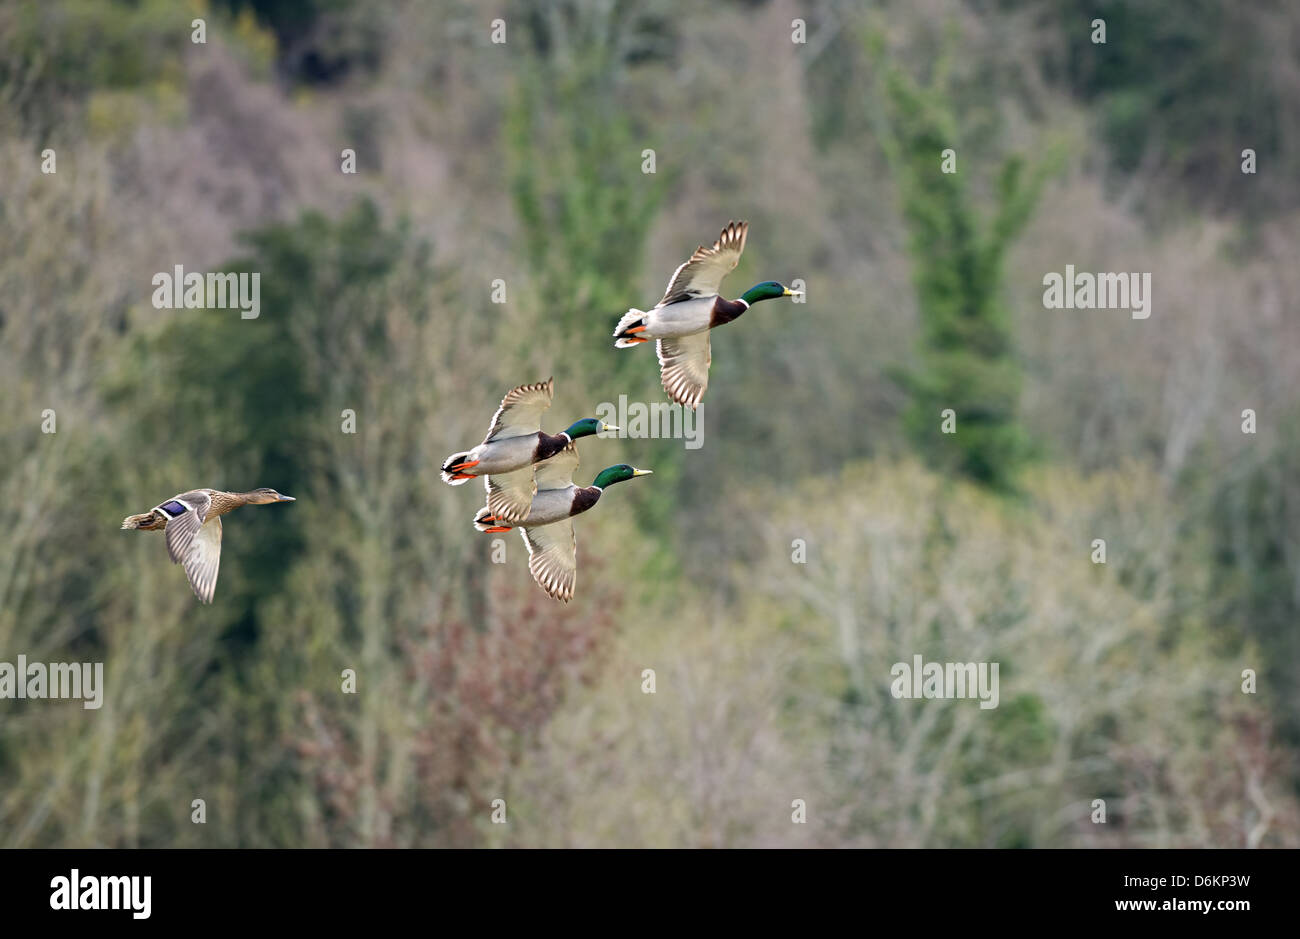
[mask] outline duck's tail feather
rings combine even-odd
[[[464,451],[452,455],[445,460],[441,468],[441,477],[444,482],[453,485],[460,485],[475,477],[472,474],[457,472],[455,468],[469,461],[470,451]]]
[[[502,532],[511,530],[511,525],[498,519],[491,508],[484,506],[478,510],[474,518],[474,527],[481,532]]]
[[[649,341],[635,335],[646,327],[644,311],[632,308],[620,319],[613,334],[616,339],[615,348],[629,348],[641,343]]]
[[[127,516],[123,521],[120,529],[127,530],[151,530],[158,527],[158,518],[151,512],[147,513]]]

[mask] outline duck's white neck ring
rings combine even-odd
[[[566,432],[561,432],[561,436],[565,437],[568,442],[571,443],[573,442],[573,438]]]
[[[738,298],[737,301],[743,305],[746,310],[750,308],[750,304],[742,298]]]

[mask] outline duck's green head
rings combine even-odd
[[[802,291],[794,291],[775,281],[770,281],[757,284],[744,293],[741,298],[750,306],[760,301],[784,297],[801,295]]]
[[[616,483],[628,480],[638,476],[650,475],[654,471],[643,469],[639,469],[627,464],[621,464],[608,467],[600,472],[594,480],[592,485],[597,488],[603,490]]]
[[[616,426],[594,418],[586,418],[573,423],[563,432],[575,440],[582,437],[594,435],[606,430],[615,431],[621,429]]]

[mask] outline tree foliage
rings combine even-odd
[[[896,175],[908,237],[921,324],[919,364],[904,377],[911,399],[905,423],[916,444],[932,458],[992,487],[1010,488],[1028,452],[1027,438],[1016,413],[1022,384],[1005,296],[1004,261],[1009,245],[1027,223],[1048,172],[1044,162],[1028,173],[1020,156],[1006,158],[998,178],[992,218],[982,217],[970,178],[973,169],[959,161],[955,173],[940,169],[946,150],[961,161],[960,128],[951,107],[944,62],[936,63],[933,83],[920,85],[896,63],[883,61],[881,85],[886,114],[881,141]],[[941,434],[940,414],[949,408],[956,413],[957,433]]]

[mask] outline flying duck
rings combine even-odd
[[[470,450],[452,454],[441,466],[441,479],[451,485],[461,485],[477,476],[484,479],[488,508],[503,521],[518,521],[528,513],[536,488],[533,466],[559,453],[579,438],[618,428],[593,418],[578,420],[559,434],[551,435],[540,430],[542,414],[550,406],[553,396],[553,378],[545,382],[517,386],[504,396],[482,443]]]
[[[168,554],[172,563],[182,563],[192,589],[202,604],[212,603],[218,573],[222,541],[222,525],[220,517],[244,505],[296,501],[269,488],[261,488],[246,492],[231,492],[205,488],[181,493],[155,507],[146,513],[126,517],[120,527],[125,530],[165,531]]]
[[[748,222],[729,222],[711,248],[700,246],[673,274],[663,298],[649,311],[631,309],[620,319],[614,332],[616,348],[627,348],[656,339],[663,388],[674,402],[695,409],[702,399],[708,383],[708,373],[711,361],[710,330],[739,318],[756,302],[801,294],[773,281],[759,283],[733,301],[719,296],[721,282],[737,265],[745,246]]]
[[[576,581],[576,539],[571,518],[593,508],[610,485],[637,477],[652,474],[651,470],[638,469],[627,464],[618,464],[602,470],[589,487],[577,487],[571,479],[579,461],[576,447],[570,444],[556,456],[536,466],[537,491],[525,517],[513,524],[501,519],[487,506],[479,510],[474,519],[475,529],[486,532],[503,532],[518,527],[529,552],[529,570],[537,584],[552,598],[567,603],[572,599]]]

